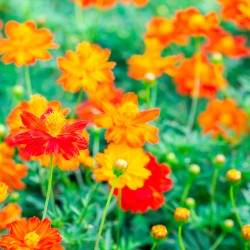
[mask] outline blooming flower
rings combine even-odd
[[[15,203],[11,203],[7,205],[1,210],[0,211],[0,230],[6,229],[11,223],[19,219],[21,215],[22,211],[20,207],[16,204]]]
[[[204,50],[209,52],[216,53],[220,53],[226,56],[234,58],[240,58],[238,57],[248,56],[250,53],[250,49],[244,45],[247,39],[243,36],[232,36],[232,35],[221,28],[216,28],[218,29],[213,29],[213,30],[208,38],[209,38],[209,41],[203,47]]]
[[[195,92],[195,82],[198,77],[200,84],[199,93],[199,97],[213,98],[216,94],[217,91],[225,87],[227,83],[222,74],[223,70],[222,65],[214,64],[209,62],[207,57],[203,54],[197,53],[191,58],[183,60],[181,64],[177,67],[175,73],[174,71],[173,78],[174,82],[177,86],[177,91],[182,95],[189,95],[194,96]]]
[[[199,115],[198,121],[200,125],[203,129],[203,133],[208,134],[206,133],[211,133],[214,138],[216,138],[220,135],[224,137],[227,140],[238,140],[240,135],[247,133],[248,125],[248,117],[246,112],[238,107],[237,103],[232,99],[219,100],[217,99],[210,102],[207,107],[206,110]]]
[[[180,55],[163,57],[161,55],[163,49],[161,44],[159,44],[158,40],[154,39],[146,39],[145,41],[146,49],[145,53],[141,55],[135,55],[131,57],[128,61],[129,68],[129,72],[128,73],[131,78],[138,80],[142,80],[146,78],[147,74],[152,74],[156,77],[160,77],[164,72],[167,73],[171,74],[171,72],[175,69],[175,65],[180,59]]]
[[[19,23],[13,20],[6,23],[5,31],[7,38],[0,38],[0,54],[4,54],[2,58],[1,58],[4,63],[14,63],[18,66],[29,65],[34,64],[37,59],[42,60],[48,60],[52,58],[50,54],[47,50],[54,48],[58,48],[58,45],[52,43],[54,37],[49,30],[44,28],[38,29],[36,25],[33,21],[27,21],[24,23]]]
[[[68,124],[67,121],[62,113],[49,107],[45,113],[40,117],[40,119],[33,114],[27,111],[23,111],[21,114],[21,117],[23,125],[20,129],[19,133],[15,134],[14,136],[10,136],[9,143],[13,145],[19,145],[23,146],[22,152],[28,159],[33,156],[39,156],[44,154],[53,155],[61,155],[67,160],[75,157],[79,155],[79,150],[84,150],[87,146],[87,140],[79,134],[85,128],[87,121],[79,121],[73,124]]]
[[[96,162],[99,164],[97,168],[93,170],[95,177],[96,181],[108,181],[110,185],[113,185],[116,176],[115,176],[113,167],[117,162],[122,160],[127,162],[127,166],[126,171],[122,176],[120,176],[116,185],[117,188],[122,188],[126,186],[133,190],[134,190],[143,186],[144,182],[151,174],[149,170],[145,168],[146,165],[149,161],[149,157],[143,152],[142,148],[132,148],[124,144],[114,145],[116,144],[109,144],[107,149],[104,150],[104,153],[98,153],[96,157]]]
[[[87,91],[95,91],[99,83],[106,82],[110,82],[114,80],[114,76],[111,70],[116,64],[113,62],[108,62],[110,55],[110,50],[106,49],[103,49],[97,45],[91,44],[87,42],[83,42],[78,45],[76,52],[72,51],[66,51],[66,58],[60,57],[58,58],[58,62],[59,68],[63,73],[57,81],[58,84],[63,84],[63,89],[74,93],[78,91],[82,88]]]
[[[154,210],[158,209],[165,203],[165,199],[163,193],[168,191],[172,188],[173,182],[168,176],[171,170],[169,166],[165,164],[161,164],[157,163],[155,157],[150,154],[146,154],[149,156],[150,160],[145,167],[147,169],[152,173],[147,180],[146,179],[142,187],[132,191],[129,187],[125,187],[121,189],[121,208],[125,211],[130,210],[135,213],[144,213],[150,208]],[[119,193],[117,189],[116,189],[114,194],[117,196]]]
[[[137,147],[142,146],[148,141],[151,143],[158,143],[158,138],[157,134],[158,130],[156,127],[151,126],[146,123],[155,119],[159,116],[160,110],[158,109],[154,109],[143,111],[139,111],[138,106],[138,101],[137,96],[133,93],[128,93],[123,95],[120,102],[116,104],[117,105],[107,102],[103,102],[102,105],[103,114],[96,115],[94,118],[95,125],[103,128],[107,128],[105,139],[109,142],[113,142],[119,144],[124,142],[133,147]]]
[[[17,221],[13,222],[10,226],[10,233],[1,237],[0,241],[0,245],[3,249],[7,249],[20,250],[18,249],[32,250],[36,249],[37,250],[63,250],[61,243],[62,239],[57,229],[51,228],[51,223],[49,219],[45,219],[41,221],[36,217],[32,217],[28,221],[22,222],[24,221]]]
[[[181,222],[185,222],[189,219],[190,215],[190,211],[187,208],[179,207],[177,208],[176,209],[174,213],[174,217],[176,221]]]

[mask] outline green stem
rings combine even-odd
[[[81,172],[80,167],[74,171],[75,173],[77,183],[80,189],[82,187],[84,182],[83,179]]]
[[[226,234],[224,231],[218,238],[209,250],[215,250],[220,244],[223,240],[226,235]]]
[[[157,95],[158,85],[156,80],[152,90],[152,100],[151,98],[152,107],[155,107],[156,105]]]
[[[114,191],[118,178],[119,177],[116,177],[113,184],[109,194],[108,199],[106,203],[105,207],[101,221],[101,222],[98,233],[97,238],[95,245],[95,246],[94,250],[98,250],[99,242],[100,241],[103,228],[105,220],[108,210],[112,197]]]
[[[54,195],[53,188],[51,190],[51,201],[53,214],[55,217],[56,213],[56,206],[55,199]]]
[[[150,88],[151,88],[147,83],[146,85],[146,101],[148,108],[151,108],[152,107],[151,103],[150,92]]]
[[[47,192],[46,197],[44,208],[43,214],[43,218],[42,219],[46,218],[46,217],[48,206],[50,195],[51,190],[52,186],[53,169],[53,156],[51,156],[50,159],[50,170],[48,184]]]
[[[185,249],[182,238],[182,224],[180,224],[178,228],[178,238],[181,249],[181,250],[185,250]]]
[[[77,100],[75,105],[74,110],[71,117],[74,118],[74,117],[76,113],[77,108],[81,100],[83,94],[83,90],[81,88],[80,91],[78,95]]]
[[[94,131],[94,135],[93,150],[93,157],[95,157],[99,151],[100,141],[100,132],[98,128],[98,131],[96,127]]]
[[[243,224],[242,222],[239,215],[235,202],[234,197],[234,187],[232,184],[230,187],[230,198],[234,212],[237,220],[240,227],[241,229]]]
[[[121,227],[121,223],[122,225],[121,221],[122,209],[121,211],[122,195],[122,190],[120,189],[118,189],[118,219],[117,234],[117,245],[119,249],[120,235]]]
[[[151,250],[155,250],[156,246],[157,246],[157,242],[155,241],[151,249]]]
[[[26,64],[24,67],[25,74],[25,78],[27,90],[28,96],[31,97],[32,95],[31,79],[30,78],[29,68]]]
[[[189,177],[189,179],[186,183],[183,193],[180,203],[183,204],[185,201],[189,193],[189,191],[192,185],[193,178]]]
[[[244,250],[249,250],[249,242],[245,242],[244,246]]]
[[[214,172],[212,180],[211,193],[211,215],[212,219],[213,219],[215,211],[215,205],[214,201],[215,195],[216,185],[218,177],[219,172],[219,168],[216,168]]]
[[[170,211],[170,212],[174,213],[175,211],[173,208],[166,203],[164,203],[163,207],[164,207]]]

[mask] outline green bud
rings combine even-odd
[[[196,203],[194,199],[190,197],[186,198],[186,201],[185,202],[188,207],[191,208],[195,207]]]
[[[192,175],[196,176],[200,174],[200,169],[199,165],[195,164],[191,164],[189,168],[189,173]]]

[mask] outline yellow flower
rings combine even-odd
[[[6,201],[5,200],[8,196],[8,187],[5,183],[1,182],[0,183],[0,202]]]
[[[228,180],[228,181],[233,182],[239,182],[241,179],[241,172],[235,169],[230,169],[232,170],[227,171],[226,176]]]
[[[179,222],[185,222],[189,219],[190,215],[190,211],[187,208],[179,207],[177,208],[176,209],[174,215],[175,220]]]

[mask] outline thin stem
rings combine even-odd
[[[209,250],[215,250],[220,244],[223,240],[226,235],[226,234],[224,231],[217,239]]]
[[[152,89],[152,98],[151,99],[152,107],[155,107],[156,105],[157,95],[158,85],[156,81]]]
[[[239,215],[235,202],[234,197],[234,187],[232,184],[230,187],[230,198],[234,212],[237,220],[240,227],[241,229],[243,224],[242,222]]]
[[[29,70],[29,66],[25,65],[24,67],[25,75],[25,79],[26,83],[27,91],[29,98],[32,94],[32,91],[31,82]]]
[[[55,199],[54,195],[53,188],[51,188],[51,201],[52,207],[53,215],[56,215],[56,206]]]
[[[76,113],[77,107],[79,104],[81,100],[83,94],[83,90],[81,88],[78,94],[77,100],[75,105],[74,110],[71,117],[74,118],[74,117]]]
[[[170,212],[174,213],[175,211],[171,206],[166,203],[164,203],[163,207],[164,207],[170,211]]]
[[[214,216],[213,216],[215,212],[215,205],[214,201],[215,195],[216,185],[218,177],[219,172],[219,168],[216,168],[214,172],[212,180],[211,193],[211,214],[212,220]]]
[[[105,207],[101,221],[101,222],[98,233],[97,238],[95,245],[95,246],[94,250],[98,250],[99,242],[100,241],[103,228],[105,220],[108,210],[113,194],[118,178],[119,177],[116,177],[113,184],[109,194],[108,199],[106,203]]]
[[[81,172],[80,167],[74,171],[75,173],[77,183],[80,189],[82,187],[84,182],[83,179]]]
[[[148,108],[151,108],[152,105],[151,105],[150,90],[150,86],[147,84],[145,84],[146,88],[146,101]]]
[[[155,250],[156,246],[157,246],[157,242],[155,241],[151,249],[151,250]]]
[[[43,214],[43,218],[42,219],[46,218],[46,217],[48,206],[50,195],[51,190],[52,186],[53,169],[53,156],[51,156],[50,159],[50,170],[48,184],[46,198],[44,208]]]
[[[120,189],[118,189],[118,219],[117,234],[117,245],[119,249],[120,235],[121,227],[121,223],[122,225],[121,220],[122,210],[121,210],[122,194],[122,190]]]
[[[94,136],[93,149],[93,157],[95,157],[99,151],[100,141],[100,130],[96,128],[95,128],[94,132]]]
[[[189,189],[190,190],[192,184],[193,178],[189,177],[188,181],[186,183],[183,193],[182,197],[180,202],[181,204],[184,203],[189,193]]]
[[[244,246],[244,250],[249,250],[249,242],[245,242]]]
[[[182,238],[182,224],[180,224],[178,228],[178,238],[181,249],[181,250],[185,250],[185,249]]]

